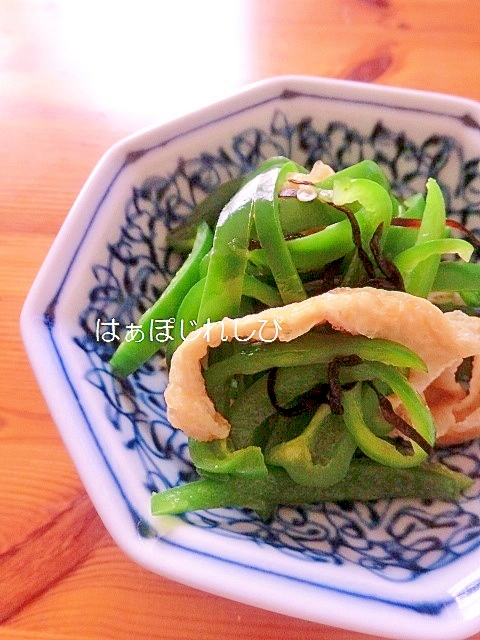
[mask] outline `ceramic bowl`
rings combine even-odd
[[[275,519],[267,524],[250,512],[227,509],[158,518],[150,516],[150,493],[187,481],[193,475],[184,436],[171,428],[166,418],[163,394],[167,376],[159,356],[122,384],[113,377],[107,362],[116,345],[116,336],[155,299],[180,263],[164,246],[165,231],[187,219],[192,207],[222,182],[246,172],[271,155],[286,155],[307,166],[320,159],[338,169],[368,157],[380,163],[400,196],[424,190],[426,178],[433,175],[443,188],[450,215],[471,227],[477,226],[480,201],[480,106],[459,98],[378,86],[305,77],[279,77],[250,86],[231,97],[178,120],[137,133],[113,146],[102,158],[79,195],[31,289],[22,312],[21,325],[27,352],[56,424],[98,513],[121,548],[141,565],[170,578],[242,602],[313,621],[404,640],[463,638],[480,629],[480,490],[476,483],[461,503],[396,500],[346,506],[325,503],[313,508],[282,508]],[[442,461],[477,478],[480,473],[480,450],[477,442],[441,452]]]

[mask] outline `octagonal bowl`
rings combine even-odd
[[[22,311],[21,328],[29,358],[56,424],[98,513],[118,545],[134,560],[153,571],[186,584],[259,607],[326,624],[406,640],[464,638],[480,629],[480,497],[478,482],[459,503],[395,500],[345,506],[327,503],[308,508],[282,508],[269,524],[247,510],[223,509],[156,518],[150,515],[150,493],[188,481],[193,472],[183,434],[172,429],[167,420],[163,395],[167,375],[160,355],[122,383],[113,377],[108,364],[118,335],[157,297],[179,265],[179,258],[165,249],[165,232],[188,218],[193,207],[222,182],[249,171],[270,155],[286,155],[309,167],[318,158],[338,169],[368,157],[382,165],[396,192],[403,196],[424,190],[427,177],[435,176],[445,193],[449,214],[472,228],[478,225],[477,213],[480,200],[480,106],[459,98],[364,84],[305,77],[278,77],[248,87],[230,98],[175,121],[145,130],[119,142],[100,160],[65,221],[31,289]],[[475,442],[440,452],[442,462],[478,478],[480,471],[480,445]]]

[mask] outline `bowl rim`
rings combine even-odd
[[[103,153],[87,179],[77,199],[82,196],[82,191],[89,187],[95,173],[101,169],[105,163],[112,161],[116,155],[134,144],[146,142],[153,134],[163,138],[163,144],[167,144],[175,137],[191,133],[198,128],[204,127],[207,123],[224,119],[261,102],[266,102],[284,96],[307,95],[312,91],[312,96],[333,99],[401,110],[415,111],[462,120],[464,124],[480,132],[480,103],[472,99],[445,93],[387,85],[374,84],[358,81],[316,76],[291,74],[273,76],[250,83],[211,104],[205,105],[175,118],[145,126],[119,139]],[[77,205],[75,200],[72,209]],[[319,96],[319,90],[324,92]]]

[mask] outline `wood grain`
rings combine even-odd
[[[22,304],[33,280],[73,202],[93,167],[110,145],[139,128],[163,122],[222,97],[252,81],[280,74],[308,74],[444,92],[480,100],[480,26],[477,3],[466,0],[243,0],[168,3],[139,0],[133,4],[107,0],[0,0],[0,302],[1,308],[0,367],[0,640],[79,640],[108,639],[216,640],[232,638],[259,640],[321,638],[329,640],[373,640],[372,636],[355,634],[259,610],[185,587],[153,574],[136,565],[118,549],[98,518],[58,435],[25,356],[18,325]]]

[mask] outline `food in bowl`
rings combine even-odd
[[[432,458],[476,481],[458,500],[396,499],[392,500],[320,502],[312,506],[281,506],[268,522],[250,510],[232,508],[188,511],[176,516],[151,516],[152,493],[165,496],[172,487],[193,488],[197,479],[183,431],[172,427],[166,416],[164,392],[168,377],[161,351],[129,376],[114,375],[109,363],[118,341],[156,299],[178,270],[180,254],[188,255],[193,235],[189,227],[192,211],[201,212],[213,192],[230,200],[243,177],[270,157],[282,155],[310,168],[319,158],[338,171],[368,158],[378,163],[401,200],[423,192],[429,175],[440,184],[450,218],[473,230],[478,226],[480,167],[480,109],[473,101],[382,86],[314,78],[280,77],[259,83],[226,100],[174,121],[139,132],[116,144],[99,162],[71,210],[30,292],[22,313],[22,332],[32,365],[59,431],[100,516],[118,544],[135,561],[153,571],[204,590],[294,616],[364,632],[400,638],[460,638],[478,631],[478,561],[480,538],[480,439],[435,449]],[[279,406],[285,406],[280,371],[273,387]],[[176,251],[164,243],[182,228],[188,233],[175,237]],[[445,311],[453,300],[442,300]]]
[[[186,224],[169,233],[170,248],[187,254],[184,262],[157,302],[132,324],[110,363],[117,376],[127,376],[162,348],[169,366],[169,381],[165,393],[169,422],[189,436],[189,452],[201,479],[152,495],[152,512],[156,515],[227,506],[247,507],[269,518],[279,505],[402,497],[455,500],[472,484],[470,478],[428,458],[437,444],[459,443],[479,435],[476,355],[480,355],[480,319],[475,314],[480,288],[480,265],[470,260],[478,243],[472,234],[446,217],[444,197],[436,179],[427,179],[425,191],[403,199],[395,194],[379,164],[366,160],[336,171],[319,160],[310,170],[285,157],[275,155],[246,176],[228,182],[202,202]]]

